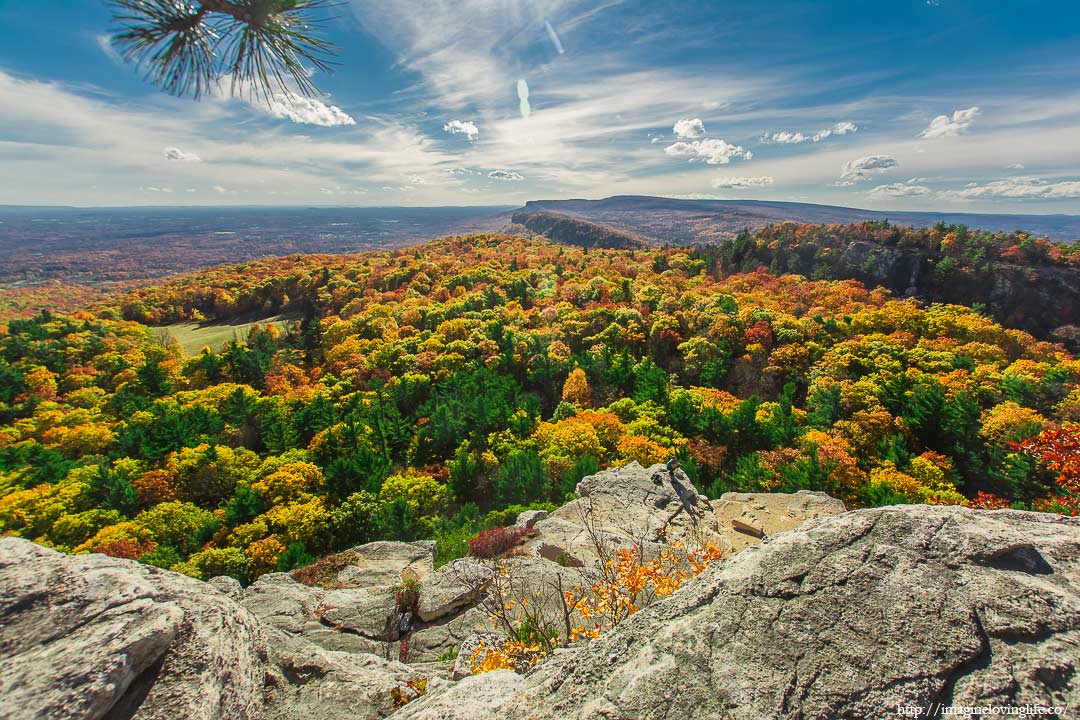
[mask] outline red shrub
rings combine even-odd
[[[157,545],[154,541],[148,540],[141,542],[129,539],[127,540],[120,540],[102,545],[95,548],[95,552],[118,558],[135,560],[155,550]]]
[[[992,494],[979,491],[976,497],[968,502],[968,506],[972,508],[986,510],[1007,509],[1011,507],[1011,503],[1008,500]]]
[[[498,557],[518,544],[530,532],[525,528],[511,527],[507,528],[498,528],[482,531],[469,541],[469,554],[475,557],[484,558],[491,558]]]

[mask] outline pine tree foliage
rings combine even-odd
[[[321,12],[333,5],[326,0],[141,0],[109,0],[117,27],[111,39],[124,59],[134,64],[150,81],[172,95],[199,98],[218,89],[224,79],[228,81],[231,94],[259,97],[268,101],[278,94],[318,95],[319,91],[311,77],[313,71],[330,72],[335,47],[318,36],[317,29],[326,19]]]

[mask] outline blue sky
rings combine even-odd
[[[315,78],[327,95],[314,101],[282,93],[269,106],[221,96],[195,101],[167,97],[140,79],[108,46],[109,9],[99,0],[0,2],[0,204],[159,205],[223,204],[440,205],[518,204],[530,199],[635,194],[804,201],[877,208],[1080,213],[1080,2],[1056,0],[798,0],[683,2],[539,0],[344,0],[324,34],[341,48],[336,74]]]

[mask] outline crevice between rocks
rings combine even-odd
[[[943,717],[944,709],[953,705],[956,684],[963,678],[974,672],[989,667],[991,663],[992,653],[990,638],[984,627],[980,616],[977,610],[972,610],[972,619],[976,636],[980,644],[980,649],[974,656],[956,666],[945,678],[945,682],[932,707],[934,711],[934,717]]]
[[[140,673],[130,684],[123,694],[103,716],[101,720],[131,720],[136,714],[149,694],[157,680],[164,666],[168,651],[165,651],[155,662]]]

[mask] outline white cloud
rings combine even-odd
[[[367,191],[362,189],[350,188],[339,186],[335,186],[333,187],[321,187],[320,192],[325,195],[333,196],[342,195],[366,195]],[[405,188],[397,188],[401,190]]]
[[[774,185],[774,178],[771,176],[760,176],[758,177],[721,177],[714,180],[712,186],[718,189],[757,189]]]
[[[867,194],[873,197],[915,197],[926,196],[932,194],[932,190],[926,186],[918,184],[920,178],[914,178],[904,183],[895,183],[877,186],[867,191]]]
[[[225,187],[219,185],[215,185],[210,188],[213,192],[220,194],[225,194],[229,192]]]
[[[700,118],[694,118],[692,119],[681,119],[676,122],[673,127],[673,131],[678,139],[692,139],[704,136],[706,132],[703,122]]]
[[[703,139],[690,142],[677,142],[665,148],[665,153],[671,157],[686,158],[691,162],[700,160],[712,165],[721,164],[728,164],[734,158],[752,159],[753,153],[741,147],[731,144],[722,139]]]
[[[337,106],[333,106],[314,98],[305,97],[292,91],[288,92],[275,93],[266,104],[256,100],[250,102],[254,107],[265,110],[274,117],[289,120],[295,123],[316,125],[326,127],[356,125],[356,121]]]
[[[161,193],[173,193],[173,189],[169,187],[147,186],[142,189],[148,192]]]
[[[506,181],[521,181],[525,178],[520,174],[513,171],[499,169],[501,170],[494,170],[488,173],[488,178]]]
[[[169,147],[164,149],[163,154],[167,160],[183,162],[200,162],[201,158],[194,154],[185,152],[178,148],[174,147]]]
[[[1021,170],[1025,169],[1025,164],[1021,163],[1008,164],[1007,169],[1014,170]]]
[[[810,140],[812,138],[800,132],[779,131],[774,133],[770,136],[763,137],[763,141],[781,144],[799,144]]]
[[[982,185],[973,183],[962,189],[948,192],[947,197],[966,200],[1003,198],[1018,199],[1073,199],[1080,198],[1080,181],[1066,181],[1051,183],[1035,177],[1020,177],[1010,179],[994,181]]]
[[[841,182],[849,185],[854,182],[864,180],[898,166],[897,160],[888,155],[878,154],[861,157],[855,160],[846,162],[843,166],[843,171],[841,175]],[[837,186],[846,186],[838,183]]]
[[[954,111],[951,117],[947,115],[940,115],[933,119],[928,128],[921,133],[920,137],[927,139],[933,139],[956,136],[966,131],[980,112],[979,107],[975,106],[967,109]]]
[[[762,142],[781,144],[798,144],[806,142],[819,142],[834,135],[844,135],[857,132],[859,127],[854,123],[849,121],[844,121],[819,131],[811,135],[807,135],[801,132],[779,131],[762,137]]]
[[[449,168],[446,172],[452,176],[459,177],[463,177],[481,174],[466,167],[455,167],[453,168]]]
[[[853,133],[858,131],[858,127],[854,122],[848,121],[844,121],[836,124],[832,129],[833,134],[840,135],[845,135],[849,133]]]
[[[470,142],[476,141],[479,136],[479,131],[476,125],[472,121],[451,120],[443,126],[443,131],[452,134],[464,134]]]

